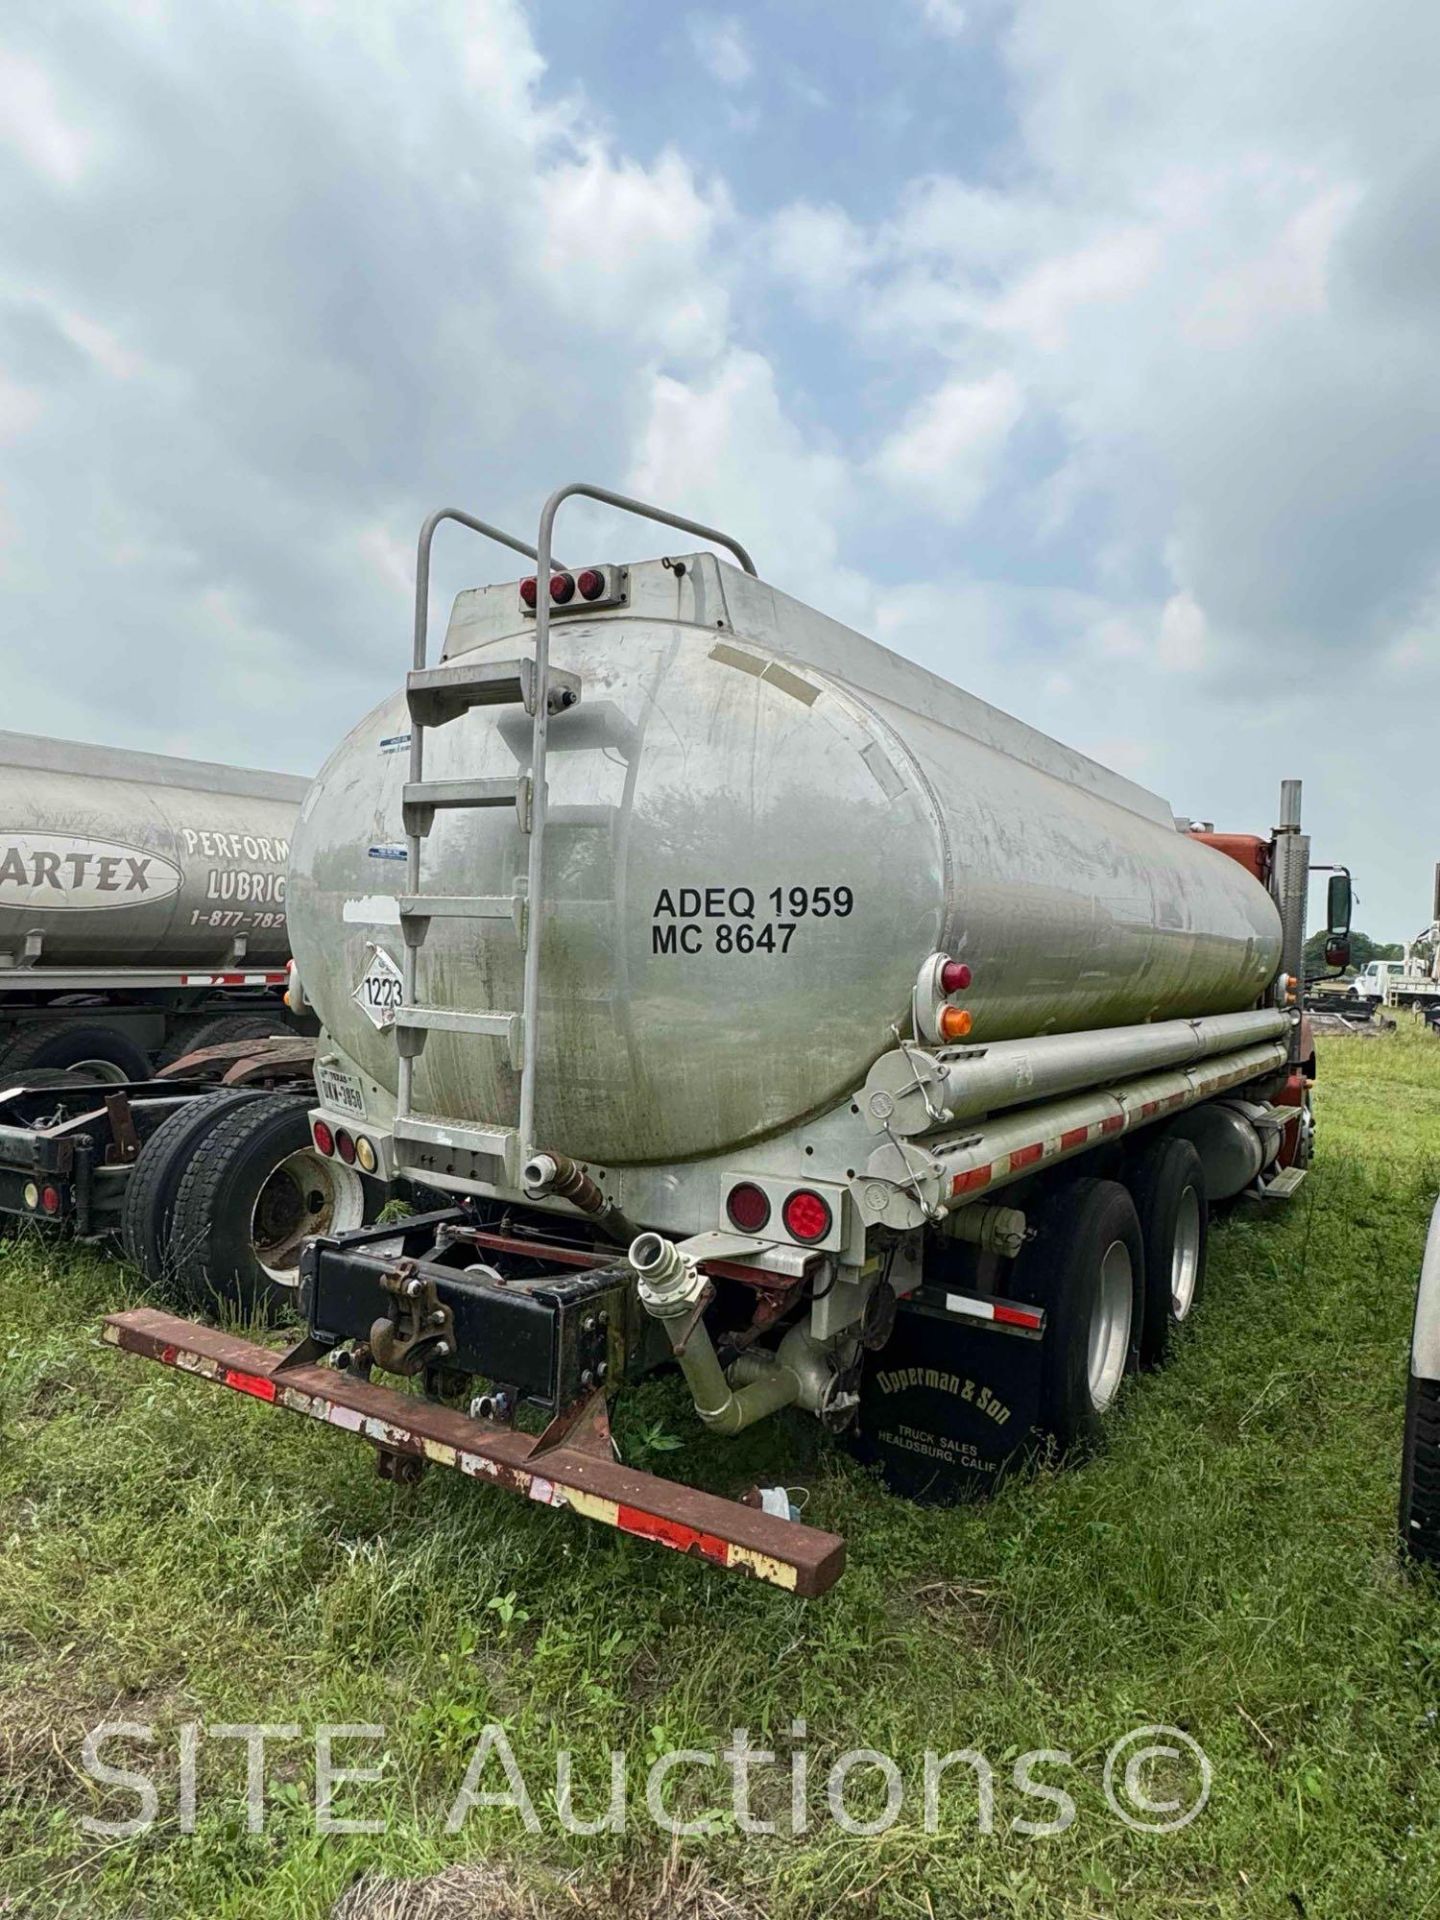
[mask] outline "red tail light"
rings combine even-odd
[[[726,1203],[726,1211],[731,1224],[741,1232],[752,1234],[760,1232],[768,1222],[771,1210],[769,1199],[762,1189],[752,1183],[745,1182],[737,1185],[730,1191]]]
[[[576,578],[576,585],[581,598],[587,601],[597,600],[603,593],[606,585],[605,574],[598,568],[588,568],[581,571]]]
[[[59,1212],[61,1205],[61,1195],[59,1190],[53,1185],[48,1184],[42,1188],[40,1196],[40,1204],[42,1209],[46,1214],[53,1215]]]
[[[783,1204],[782,1219],[786,1230],[792,1238],[807,1245],[823,1240],[831,1229],[833,1216],[830,1206],[822,1196],[812,1190],[802,1188],[791,1193]]]
[[[553,603],[560,605],[566,604],[573,598],[575,590],[575,581],[570,574],[561,572],[551,576],[550,583],[550,596]]]
[[[354,1165],[356,1158],[356,1146],[353,1137],[346,1131],[342,1129],[335,1134],[335,1146],[342,1161],[349,1165]]]
[[[322,1120],[318,1120],[313,1123],[312,1134],[315,1146],[322,1155],[333,1156],[335,1149],[335,1138],[331,1128]]]
[[[533,608],[537,605],[538,593],[538,582],[536,577],[532,576],[522,579],[519,585],[519,593],[522,603],[529,608]]]
[[[940,972],[940,985],[943,993],[949,995],[965,990],[972,984],[972,970],[967,964],[951,960],[944,963]]]

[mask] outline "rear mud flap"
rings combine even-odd
[[[1039,1418],[1043,1319],[1033,1308],[1014,1308],[1042,1324],[1022,1329],[991,1317],[1009,1303],[965,1299],[965,1311],[952,1311],[942,1290],[928,1289],[901,1305],[893,1334],[882,1351],[870,1359],[862,1384],[860,1410],[849,1444],[859,1459],[879,1467],[885,1483],[893,1491],[921,1504],[947,1504],[987,1496],[1005,1475],[1035,1451]]]

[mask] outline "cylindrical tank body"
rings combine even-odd
[[[283,961],[289,952],[285,913],[285,872],[294,821],[309,782],[297,777],[0,731],[0,966],[18,966],[38,934],[40,952],[27,962],[41,979],[46,967],[222,967],[240,943],[247,964]]]
[[[1242,1009],[1262,994],[1278,968],[1279,918],[1265,890],[1233,861],[1177,831],[1163,802],[767,588],[703,557],[661,581],[659,567],[631,568],[631,606],[622,614],[554,621],[551,662],[580,676],[582,700],[550,722],[536,1142],[596,1163],[658,1163],[725,1153],[847,1099],[908,1022],[918,967],[941,948],[970,962],[972,1042]],[[291,931],[302,978],[333,1041],[380,1086],[396,1086],[394,1035],[373,1026],[352,996],[377,947],[402,954],[394,896],[406,887],[401,800],[409,725],[400,695],[366,718],[331,756],[302,808],[291,865]],[[502,1012],[521,1009],[521,947],[508,921],[434,919],[420,957],[418,997],[424,1005]],[[523,887],[527,842],[512,810],[439,812],[422,848],[421,892],[507,896]],[[416,1112],[513,1125],[517,1082],[499,1042],[433,1031],[416,1066]],[[530,719],[520,708],[479,708],[425,734],[425,779],[512,778],[530,764]],[[513,587],[460,597],[446,657],[503,660],[534,651]]]

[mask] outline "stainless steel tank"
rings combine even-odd
[[[671,1162],[725,1152],[846,1100],[907,1023],[920,963],[941,948],[969,962],[973,1042],[1239,1010],[1260,997],[1279,967],[1280,921],[1267,892],[1235,862],[1177,831],[1165,802],[708,555],[631,567],[626,608],[553,621],[551,666],[579,675],[582,699],[550,723],[536,1140],[600,1164]],[[331,1038],[378,1090],[396,1087],[396,1045],[352,997],[379,949],[399,961],[408,717],[399,694],[366,717],[329,759],[303,805],[291,859],[291,932],[302,978]],[[505,1011],[521,1006],[521,952],[513,926],[497,921],[435,920],[420,958],[420,998],[426,1006]],[[425,892],[502,896],[522,890],[527,846],[514,812],[439,812],[423,851]],[[517,1080],[498,1041],[433,1031],[416,1066],[416,1110],[459,1120],[514,1122]],[[513,776],[529,765],[531,720],[520,708],[474,710],[426,735],[427,780]],[[514,584],[459,597],[445,657],[525,658],[534,647]]]
[[[297,777],[0,731],[0,966],[151,966],[221,965],[239,951],[248,962],[280,961],[288,955],[284,876],[294,820],[309,782]]]

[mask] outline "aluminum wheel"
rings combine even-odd
[[[1122,1379],[1130,1347],[1133,1310],[1134,1275],[1130,1251],[1118,1238],[1107,1249],[1101,1261],[1096,1309],[1088,1332],[1087,1383],[1092,1404],[1097,1412],[1104,1412],[1114,1399]]]
[[[324,1158],[311,1148],[302,1148],[281,1161],[263,1184],[251,1214],[251,1236],[255,1258],[269,1280],[281,1287],[298,1287],[300,1254],[305,1241],[313,1236],[349,1231],[364,1224],[364,1184],[357,1172],[342,1163]]]
[[[1200,1198],[1193,1186],[1187,1186],[1181,1194],[1177,1210],[1170,1282],[1171,1314],[1175,1322],[1183,1321],[1188,1315],[1194,1300],[1199,1271],[1202,1227]]]

